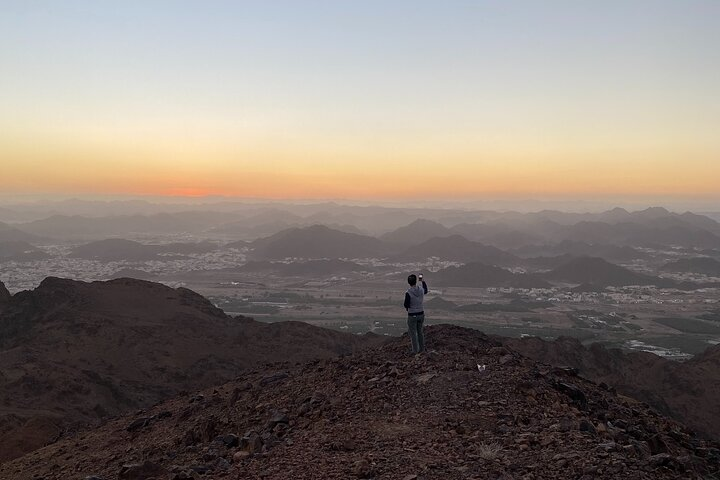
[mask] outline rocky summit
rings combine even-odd
[[[444,325],[426,328],[428,352],[417,356],[408,355],[408,338],[398,338],[348,356],[297,364],[281,363],[250,371],[223,385],[190,393],[111,421],[94,430],[79,433],[0,466],[0,479],[191,479],[212,478],[243,479],[387,479],[414,480],[439,479],[720,479],[720,445],[700,438],[680,424],[666,418],[644,404],[577,376],[576,370],[539,364],[478,331]]]

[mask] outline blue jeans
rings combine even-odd
[[[412,346],[412,353],[418,353],[425,350],[423,331],[424,314],[420,315],[412,316],[408,315],[407,323],[408,325],[408,331]]]

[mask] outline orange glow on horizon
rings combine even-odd
[[[141,140],[120,140],[98,136],[88,139],[55,136],[41,142],[22,137],[0,142],[0,189],[9,193],[115,194],[194,197],[213,196],[278,199],[464,199],[498,197],[519,197],[656,196],[717,197],[720,166],[710,149],[629,146],[614,148],[544,145],[535,142],[508,144],[474,144],[468,139],[455,145],[449,141],[403,138],[392,141],[388,137],[373,143],[359,139],[325,141],[317,137],[276,145],[265,141],[242,144],[212,139],[202,143]]]

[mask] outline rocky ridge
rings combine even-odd
[[[179,394],[228,381],[246,369],[281,360],[300,362],[346,354],[382,340],[375,336],[360,337],[293,322],[269,324],[242,317],[230,317],[197,293],[184,288],[171,288],[161,284],[125,278],[104,282],[84,282],[48,277],[36,289],[7,296],[0,286],[0,461],[11,459],[101,421],[146,407]]]
[[[518,339],[502,339],[505,344],[534,360],[554,365],[565,365],[577,368],[581,375],[593,381],[610,385],[627,395],[647,403],[664,415],[672,417],[708,437],[720,441],[720,417],[717,413],[720,409],[720,346],[709,347],[706,351],[685,362],[673,361],[648,352],[625,352],[619,349],[607,348],[600,344],[583,345],[576,338],[562,337],[553,341],[547,341],[534,337]]]
[[[720,478],[720,451],[717,444],[699,439],[694,433],[639,402],[577,376],[575,369],[550,367],[527,358],[478,331],[448,325],[427,328],[428,353],[418,356],[408,356],[406,337],[346,357],[313,361],[302,365],[278,364],[243,374],[225,385],[181,396],[66,439],[0,466],[0,479],[116,478],[123,479],[231,478],[236,479],[336,479],[359,478],[418,480],[439,479],[570,479],[614,478],[633,479]]]

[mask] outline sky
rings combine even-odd
[[[0,190],[3,194],[219,196],[278,199],[309,199],[666,198],[720,201],[720,0],[638,0],[356,1],[332,0],[318,1],[73,1],[0,0]]]

